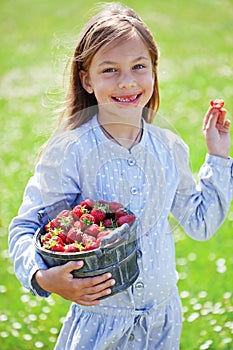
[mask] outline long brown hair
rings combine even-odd
[[[157,76],[158,56],[158,49],[156,44],[150,31],[146,25],[136,13],[131,9],[119,3],[103,3],[103,9],[86,24],[82,31],[71,60],[70,75],[70,79],[68,91],[64,105],[59,121],[59,125],[66,129],[74,129],[83,124],[92,118],[94,114],[98,112],[98,104],[94,94],[89,94],[82,86],[79,74],[80,70],[88,71],[92,60],[97,51],[104,46],[106,46],[110,43],[118,43],[130,38],[135,30],[148,48],[151,58],[154,76],[154,89],[151,98],[148,102],[143,111],[143,117],[148,123],[152,123],[155,113],[158,109],[159,105],[159,93]]]

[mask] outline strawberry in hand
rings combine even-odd
[[[224,107],[223,109],[224,101],[219,99],[217,100],[210,100],[210,107],[205,116],[203,123],[203,133],[205,137],[208,150],[208,154],[218,156],[224,158],[228,158],[229,154],[230,146],[230,134],[229,136],[230,121],[227,119],[225,119],[227,111]]]
[[[212,108],[221,109],[224,105],[224,100],[222,99],[214,99],[210,100],[210,108]]]

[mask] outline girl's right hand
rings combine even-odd
[[[205,137],[208,150],[208,154],[225,158],[227,159],[229,155],[230,145],[230,135],[229,131],[230,127],[230,120],[225,119],[227,110],[223,108],[218,109],[218,108],[211,107],[207,112],[204,119],[203,124],[203,133]]]
[[[100,302],[98,298],[111,294],[111,286],[115,285],[115,280],[111,278],[111,273],[106,273],[95,277],[79,278],[74,278],[71,272],[74,270],[80,269],[83,265],[83,261],[72,261],[60,266],[53,267],[46,270],[38,270],[34,276],[36,280],[40,287],[47,291],[51,293],[55,293],[66,299],[81,305],[88,306],[93,306],[99,304]]]

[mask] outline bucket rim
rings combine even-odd
[[[126,242],[128,243],[133,242],[137,240],[137,217],[132,225],[124,224],[120,227],[119,226],[119,231],[124,235],[123,239],[120,239],[108,244],[105,246],[101,246],[97,248],[88,251],[80,252],[69,252],[71,253],[53,251],[43,248],[40,241],[40,237],[44,234],[44,229],[45,225],[38,228],[35,233],[34,238],[34,244],[37,252],[46,257],[57,260],[74,260],[83,259],[87,257],[102,255],[107,251],[117,248],[122,245]],[[135,231],[135,239],[130,240],[131,233]],[[106,243],[106,239],[102,239],[105,241]],[[114,234],[115,229],[112,233]]]

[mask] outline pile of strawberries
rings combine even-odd
[[[81,252],[91,250],[98,248],[102,239],[110,234],[115,229],[121,226],[125,223],[131,225],[134,221],[136,217],[130,212],[125,209],[122,204],[117,202],[95,201],[91,199],[85,199],[71,210],[64,210],[59,213],[56,218],[47,223],[44,228],[45,234],[40,237],[40,241],[43,248],[51,251],[68,253],[75,252]]]

